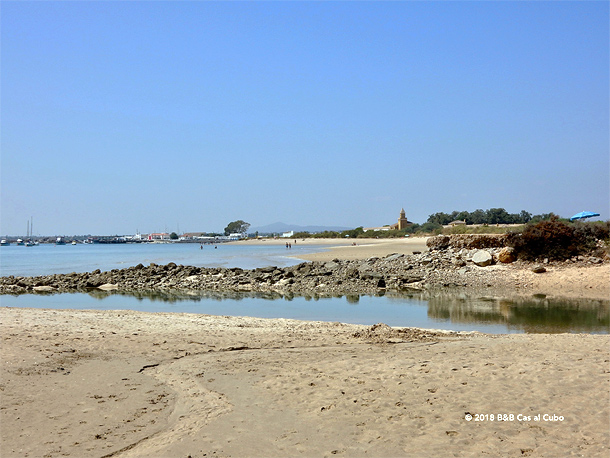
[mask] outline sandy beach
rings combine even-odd
[[[2,307],[0,311],[1,347],[0,457],[12,457],[192,457],[441,457],[521,457],[608,456],[610,449],[610,335],[554,334],[491,335],[390,328],[384,325],[367,326],[276,319],[119,311],[51,310]],[[490,278],[501,279],[523,293],[545,290],[570,296],[608,298],[608,264],[592,267],[552,267],[542,276],[508,264],[485,267]],[[425,239],[367,240],[356,246],[337,240],[330,250],[308,256],[313,260],[356,259],[425,250]],[[254,241],[238,243],[285,243],[285,240]],[[321,244],[319,239],[296,242]]]
[[[607,456],[610,451],[610,412],[608,402],[610,347],[609,335],[463,335],[328,323],[180,314],[153,314],[119,311],[66,311],[2,308],[2,392],[2,457],[205,457],[372,456],[376,457],[479,456]]]
[[[315,238],[299,239],[289,238],[267,239],[252,239],[229,243],[247,245],[284,245],[289,242],[294,246],[312,246],[323,245],[327,247],[322,251],[306,255],[299,255],[299,259],[310,261],[329,261],[336,258],[346,260],[365,259],[375,256],[381,257],[395,253],[409,255],[415,252],[423,252],[428,250],[426,245],[427,237],[411,237],[407,238],[373,239],[321,239]]]

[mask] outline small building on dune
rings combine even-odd
[[[451,227],[460,226],[464,226],[467,224],[465,220],[456,220],[449,223],[450,228]]]

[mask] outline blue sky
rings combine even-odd
[[[556,213],[565,217],[590,209],[610,219],[609,86],[609,2],[13,2],[1,1],[1,235],[25,233],[28,219],[33,216],[36,234],[123,234],[162,231],[222,231],[228,222],[243,218],[255,227],[279,221],[301,225],[373,226],[394,223],[402,206],[410,220],[423,224],[431,213],[504,207],[508,212]]]

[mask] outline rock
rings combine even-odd
[[[428,265],[432,262],[432,258],[430,257],[425,257],[421,259],[420,262],[423,265]]]
[[[255,272],[266,273],[272,273],[278,268],[275,266],[269,266],[267,267],[257,268],[256,267]]]
[[[369,279],[376,280],[383,278],[382,274],[369,268],[363,268],[361,267],[359,270],[359,275],[361,279],[365,280]]]
[[[429,238],[426,243],[427,247],[431,250],[440,250],[448,248],[450,246],[451,238],[445,235],[440,235]]]
[[[95,275],[93,276],[87,280],[85,286],[93,288],[98,287],[106,283],[104,279],[99,275]]]
[[[44,286],[37,286],[33,287],[33,290],[36,292],[52,292],[56,290],[56,289],[51,286],[47,286],[43,285]]]
[[[97,288],[105,291],[114,290],[118,289],[118,286],[115,284],[107,283],[97,287]]]
[[[493,259],[492,255],[487,251],[485,250],[478,250],[472,257],[472,262],[481,267],[483,267],[487,266],[491,264]]]
[[[330,261],[324,264],[324,268],[328,270],[334,270],[340,267],[341,266],[337,263],[338,262]]]
[[[506,234],[455,234],[453,235],[441,235],[429,238],[426,243],[431,250],[440,250],[448,248],[453,248],[457,249],[462,248],[476,249],[493,248],[497,248],[504,247],[506,242]]]
[[[590,263],[594,264],[598,264],[603,263],[603,260],[601,258],[597,257],[590,257],[589,260]]]
[[[396,253],[388,255],[385,259],[387,261],[393,261],[401,258],[405,256],[402,254]]]
[[[541,265],[535,265],[531,270],[532,272],[537,273],[543,273],[547,271],[545,267]]]
[[[515,252],[514,248],[510,247],[504,247],[499,251],[497,256],[498,260],[499,261],[503,263],[511,263],[515,261],[516,259]]]

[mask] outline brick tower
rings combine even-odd
[[[405,228],[410,224],[406,217],[405,211],[403,207],[400,212],[400,213],[398,221],[398,230],[401,230]]]

